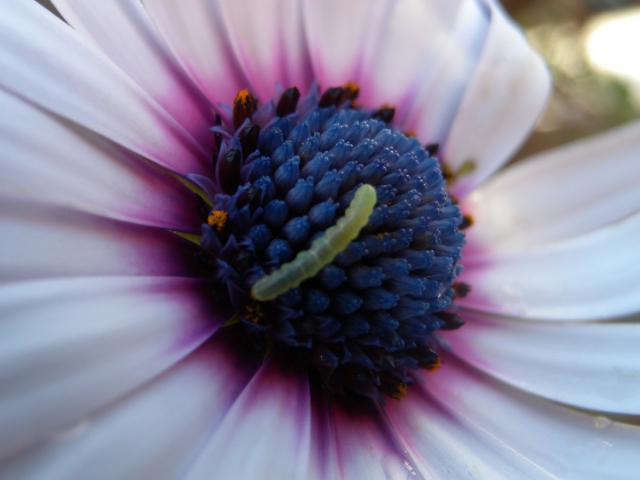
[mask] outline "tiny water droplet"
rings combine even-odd
[[[611,426],[612,425],[612,421],[608,418],[603,416],[597,416],[593,418],[593,423],[595,428],[599,430],[603,430]]]
[[[424,480],[422,476],[408,461],[403,459],[398,454],[387,454],[382,459],[382,464],[387,480]]]

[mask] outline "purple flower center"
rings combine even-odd
[[[304,363],[326,388],[336,393],[363,397],[384,404],[382,393],[400,399],[412,381],[411,371],[418,368],[435,369],[440,365],[434,331],[459,327],[463,321],[455,314],[445,311],[466,287],[453,284],[462,268],[459,264],[464,237],[462,230],[467,223],[447,191],[435,145],[424,147],[415,139],[391,127],[394,111],[389,105],[373,111],[356,105],[358,87],[350,83],[346,87],[328,89],[320,96],[316,87],[301,101],[296,87],[285,90],[278,99],[258,108],[256,100],[245,90],[239,93],[229,114],[229,126],[220,123],[211,129],[218,137],[214,179],[191,176],[210,196],[213,206],[207,213],[201,236],[201,261],[237,312],[228,328],[243,329],[250,345],[267,353],[277,349]],[[375,204],[363,229],[354,233],[355,239],[336,252],[332,262],[321,265],[318,273],[269,301],[257,301],[251,289],[258,280],[281,269],[320,238],[334,225],[344,215],[362,184],[375,188]],[[287,269],[285,278],[297,274]]]

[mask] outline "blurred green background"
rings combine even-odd
[[[588,60],[586,41],[594,23],[611,15],[624,15],[628,12],[638,12],[640,21],[640,0],[501,0],[506,10],[522,26],[531,42],[545,58],[548,63],[554,79],[554,90],[547,108],[531,136],[516,155],[514,161],[558,145],[605,130],[640,117],[640,75],[634,79],[604,71]],[[631,45],[636,52],[629,55],[628,62],[635,63],[640,71],[640,22],[636,34],[609,47],[610,52],[619,51]],[[53,9],[49,0],[38,0],[47,7]]]
[[[611,128],[636,118],[640,117],[640,79],[626,78],[601,70],[590,63],[587,49],[585,45],[594,24],[610,18],[617,18],[640,11],[640,0],[503,0],[503,4],[510,14],[524,29],[530,41],[542,54],[548,63],[554,79],[554,90],[548,105],[533,134],[517,155],[516,159],[528,156],[533,153]],[[628,62],[640,63],[640,37],[622,38],[622,45],[612,46],[611,51],[620,51],[634,44],[636,55],[629,55]]]

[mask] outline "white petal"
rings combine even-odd
[[[182,476],[248,379],[252,371],[233,363],[223,343],[217,339],[201,347],[176,366],[143,388],[135,392],[97,416],[83,421],[71,429],[55,434],[51,440],[13,459],[0,468],[0,478],[23,478],[48,480],[87,479],[136,479],[173,480]]]
[[[468,478],[488,480],[517,479],[557,480],[558,479],[520,453],[515,451],[495,437],[467,420],[464,412],[453,411],[448,404],[437,397],[421,391],[423,387],[415,385],[409,388],[409,394],[398,403],[392,402],[387,409],[390,420],[414,461],[414,467],[423,473],[425,479],[433,480],[463,479]],[[447,382],[447,379],[437,378],[433,381]]]
[[[3,146],[0,152],[0,195],[23,200],[29,200],[77,209],[124,220],[178,230],[190,229],[199,224],[195,214],[193,194],[172,177],[123,148],[84,128],[49,113],[0,90],[0,111],[5,112],[0,118],[0,141]]]
[[[518,391],[478,373],[447,357],[443,366],[436,374],[426,375],[426,386],[413,386],[423,391],[411,392],[400,404],[390,404],[389,415],[411,452],[417,452],[435,469],[439,470],[437,478],[475,478],[491,480],[498,478],[546,478],[550,474],[555,478],[579,480],[620,479],[633,478],[640,469],[640,458],[637,454],[637,446],[640,439],[640,427],[613,422],[603,417],[592,417]]]
[[[501,166],[518,147],[531,129],[543,108],[551,87],[549,74],[538,54],[532,50],[521,31],[508,19],[496,2],[482,2],[487,9],[490,21],[489,29],[481,55],[468,83],[467,89],[457,111],[443,150],[442,156],[447,164],[454,172],[471,161],[476,169],[467,176],[461,177],[454,186],[454,193],[462,197]]]
[[[171,0],[145,0],[144,7],[176,57],[193,81],[214,105],[220,102],[231,104],[238,91],[249,86],[247,81],[236,61],[226,32],[226,28],[219,9],[219,0],[182,0],[178,2]]]
[[[185,476],[185,480],[243,478],[259,480],[304,478],[310,446],[310,403],[308,378],[298,372],[285,371],[273,358],[263,365],[237,399],[211,437],[193,466]]]
[[[384,19],[384,15],[391,2],[387,0],[358,0],[346,2],[339,0],[303,0],[303,9],[309,54],[314,72],[314,77],[323,89],[336,86],[340,86],[349,81],[358,82],[362,75],[362,68],[366,58],[374,53],[377,42],[376,34]]]
[[[631,314],[640,311],[640,245],[637,240],[640,236],[640,213],[623,221],[572,239],[517,253],[475,255],[466,258],[464,262],[466,269],[458,279],[472,285],[472,291],[468,296],[457,301],[460,305],[481,310],[543,320],[581,320],[604,319]]]
[[[0,43],[12,47],[0,49],[0,87],[54,113],[96,132],[170,169],[183,174],[207,172],[208,156],[196,141],[146,93],[101,53],[70,28],[35,2],[22,2],[3,2],[0,8]]]
[[[386,0],[348,2],[307,0],[304,4],[308,43],[315,76],[323,88],[341,85],[349,81],[357,82],[361,88],[359,102],[372,109],[389,103],[396,109],[395,122],[405,129],[413,131],[424,141],[440,141],[444,139],[476,59],[486,27],[486,19],[475,0],[442,2],[415,0],[390,1]]]
[[[132,78],[189,132],[205,142],[212,137],[208,129],[214,122],[208,102],[191,82],[171,54],[139,1],[135,0],[109,0],[98,2],[87,2],[80,0],[53,0],[55,6],[69,24],[84,37],[93,43]]]
[[[490,250],[500,251],[521,249],[536,244],[555,241],[588,232],[624,218],[640,209],[640,163],[637,158],[640,147],[640,122],[635,122],[616,130],[537,155],[502,172],[468,196],[462,204],[464,210],[471,213],[476,221],[473,228],[469,230],[468,239]]]
[[[274,97],[276,81],[285,86],[297,85],[303,94],[312,82],[312,72],[307,53],[303,27],[301,5],[298,0],[247,0],[240,2],[233,0],[220,0],[219,5],[235,54],[252,88],[252,92],[262,100],[267,101]]]
[[[339,461],[335,438],[335,431],[331,415],[330,402],[328,395],[317,392],[313,392],[311,398],[311,449],[309,457],[308,470],[304,478],[308,480],[319,480],[338,479],[340,478],[338,466]]]
[[[225,318],[224,312],[215,312],[198,291],[201,284],[194,280],[171,278],[124,277],[101,277],[34,281],[0,286],[0,445],[2,457],[72,425],[157,375],[181,359],[209,337]]]
[[[188,275],[193,267],[190,260],[195,252],[190,243],[169,232],[115,221],[63,209],[47,208],[34,204],[12,201],[0,198],[0,242],[2,249],[0,260],[0,282],[46,277],[114,275]]]
[[[377,413],[366,407],[344,408],[334,402],[332,406],[332,426],[335,434],[332,440],[339,463],[340,478],[345,480],[356,479],[387,480],[391,479],[422,478],[421,474],[424,473],[410,456],[401,440],[391,426],[383,413]]]
[[[519,388],[550,399],[587,409],[624,414],[640,414],[640,383],[634,380],[640,377],[640,325],[634,322],[614,323],[580,323],[542,324],[538,322],[526,322],[465,311],[462,315],[466,322],[464,327],[454,332],[443,332],[455,354],[474,366],[482,369],[494,376]]]
[[[446,2],[415,0],[404,0],[393,4],[393,9],[389,14],[376,52],[367,68],[371,73],[363,81],[364,86],[371,85],[372,97],[390,103],[396,107],[396,117],[406,131],[413,131],[424,143],[440,143],[444,142],[485,40],[489,22],[485,9],[475,0],[466,0],[459,2]],[[368,89],[364,88],[363,98],[367,98]],[[459,3],[455,9],[449,3]]]

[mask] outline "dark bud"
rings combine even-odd
[[[250,119],[257,108],[257,100],[250,94],[248,90],[244,89],[239,92],[236,96],[233,103],[233,115],[234,129],[238,129],[246,119]]]
[[[380,120],[386,123],[390,123],[393,119],[395,114],[395,108],[388,105],[384,105],[384,106],[375,111],[372,115],[372,117]]]
[[[343,95],[343,89],[340,87],[334,87],[326,90],[323,94],[319,102],[318,107],[323,108],[339,105],[341,99]]]
[[[458,228],[462,230],[468,228],[474,224],[474,222],[473,217],[469,214],[467,214],[462,217],[462,220]]]
[[[438,355],[436,351],[429,347],[423,346],[418,346],[407,351],[406,353],[415,359],[418,363],[419,367],[424,368],[431,370],[437,369],[440,364],[440,360]]]
[[[470,285],[466,283],[460,282],[458,283],[453,283],[452,287],[455,293],[454,299],[463,298],[470,292],[472,288],[471,285]]]
[[[251,212],[253,213],[261,204],[262,189],[253,185],[248,188],[244,190],[237,195],[235,203],[237,208],[240,209],[248,204]]]
[[[278,102],[276,109],[276,116],[283,117],[290,114],[295,112],[299,98],[300,98],[300,91],[294,86],[289,88],[283,93]]]
[[[454,330],[460,328],[465,323],[463,319],[458,315],[453,313],[447,312],[440,312],[435,315],[444,322],[444,325],[439,329],[444,330]]]
[[[239,136],[240,141],[242,148],[242,155],[245,160],[250,154],[256,150],[260,131],[260,128],[257,124],[249,123],[240,131]]]
[[[222,160],[217,166],[217,172],[218,180],[225,193],[232,194],[237,190],[240,182],[240,171],[242,160],[242,155],[240,151],[236,149],[230,149],[225,155]]]
[[[444,179],[447,183],[451,183],[455,180],[455,176],[451,169],[445,164],[441,162],[440,161],[440,165],[442,173]],[[454,204],[458,204],[458,200],[451,196],[452,201]]]
[[[390,375],[383,372],[379,377],[380,381],[380,390],[387,395],[397,400],[401,400],[405,396],[407,392],[407,384],[395,378]]]
[[[425,149],[430,156],[432,157],[437,155],[439,150],[439,144],[437,143],[430,143],[425,146]]]

